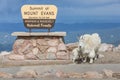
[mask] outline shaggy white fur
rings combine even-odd
[[[79,49],[80,48],[75,48],[75,50],[74,48],[72,52],[73,56],[73,60],[72,58],[73,62],[77,61],[75,60],[78,59],[80,54]]]
[[[91,63],[95,62],[92,60],[96,59],[98,54],[97,53],[99,47],[101,43],[101,39],[99,35],[100,34],[95,33],[91,35],[89,34],[82,35],[79,40],[78,48],[77,48],[73,50],[74,56],[73,57],[73,61],[74,63],[75,59],[78,59],[80,55],[84,60],[82,61],[85,62],[86,62],[87,58],[91,59],[90,60],[89,64],[90,63]]]

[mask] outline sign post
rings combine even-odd
[[[35,28],[48,29],[50,32],[50,29],[54,26],[56,18],[57,12],[57,7],[53,5],[24,5],[24,7],[23,5],[21,9],[23,21],[24,22],[24,26],[30,30],[31,32],[31,29]]]

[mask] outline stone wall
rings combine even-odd
[[[12,36],[17,36],[17,37],[14,43],[13,47],[12,54],[8,55],[7,58],[7,59],[12,60],[68,60],[69,58],[69,54],[65,45],[64,40],[64,36],[66,36],[66,32],[16,32],[12,33]]]
[[[35,60],[65,60],[69,59],[69,54],[67,53],[67,49],[64,43],[63,38],[64,37],[58,36],[38,36],[40,37],[34,36],[28,36],[24,37],[24,36],[19,37],[21,36],[17,37],[17,38],[13,46],[13,50],[11,55],[10,54],[9,59],[14,60],[14,58],[12,56],[17,57],[17,59]]]

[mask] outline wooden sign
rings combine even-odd
[[[30,29],[35,28],[45,28],[49,29],[53,27],[56,19],[57,11],[57,7],[53,5],[24,5],[24,7],[23,5],[21,9],[23,21],[25,26],[26,27]]]

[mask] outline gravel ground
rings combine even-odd
[[[0,72],[4,72],[14,74],[20,71],[30,70],[34,70],[39,74],[47,72],[55,73],[53,72],[57,71],[64,71],[66,73],[75,73],[73,72],[78,73],[88,72],[91,71],[91,72],[94,71],[92,72],[96,71],[100,73],[105,69],[114,71],[115,72],[120,72],[120,64],[68,64],[66,65],[49,65],[45,66],[47,65],[35,66],[20,66],[14,67],[4,68],[0,68]],[[69,78],[60,78],[52,77],[48,77],[46,78],[29,78],[31,79],[27,78],[28,79],[22,78],[23,79],[19,78],[7,79],[9,80],[117,80],[113,78],[108,79],[110,78],[106,79],[85,79]],[[0,78],[0,80],[5,80],[1,78]]]
[[[28,79],[24,78],[20,79],[14,78],[16,79],[8,79],[0,78],[0,80],[117,80],[119,79],[115,79],[109,78],[111,79],[107,78],[109,79],[74,79],[72,78],[73,79],[68,78],[70,79],[64,78],[42,78],[36,79],[38,78]]]
[[[37,71],[38,74],[43,73],[47,71],[53,71],[51,72],[59,71],[63,71],[67,73],[73,73],[71,72],[75,73],[73,72],[77,73],[81,73],[90,71],[94,71],[92,72],[96,71],[100,73],[105,69],[110,70],[112,70],[114,72],[120,72],[120,52],[106,52],[102,53],[102,52],[98,54],[100,54],[104,55],[104,58],[97,59],[93,64],[85,63],[78,64],[72,63],[62,65],[62,64],[57,65],[59,64],[53,65],[54,64],[50,65],[40,65],[34,66],[36,65],[32,66],[16,66],[2,67],[0,68],[0,72],[4,72],[14,74],[22,70],[22,71],[27,70],[33,70]],[[60,79],[65,80],[118,80],[116,79],[111,78],[109,79],[110,78],[106,79],[80,79],[68,78],[70,79],[62,78],[58,78],[54,77],[52,78],[38,78],[40,79],[36,78],[24,79],[25,78],[19,79],[8,79],[9,80],[62,80]],[[0,80],[4,80],[3,78],[0,78]],[[5,80],[8,80],[6,79]]]

